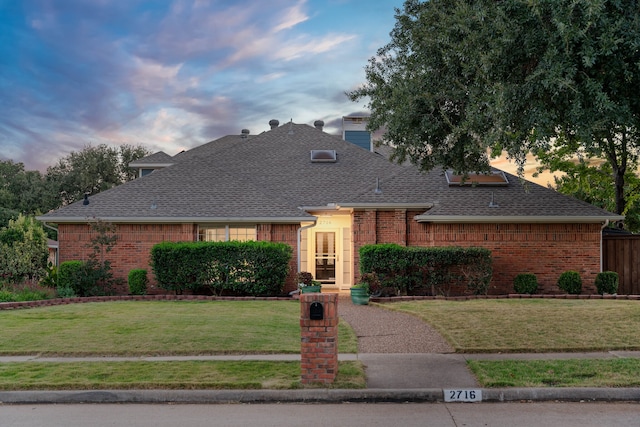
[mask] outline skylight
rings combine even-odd
[[[336,162],[337,158],[336,150],[311,150],[310,156],[311,162],[315,163],[320,162]]]
[[[493,171],[489,173],[470,173],[466,175],[459,175],[455,174],[451,171],[447,171],[445,175],[449,186],[506,186],[510,183],[503,171]]]

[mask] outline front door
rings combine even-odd
[[[336,231],[319,231],[315,233],[315,279],[319,281],[323,284],[332,285],[336,285],[336,267],[337,263],[336,240]]]

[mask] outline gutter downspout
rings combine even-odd
[[[44,221],[42,221],[43,226],[44,226],[56,232],[56,238],[59,238],[58,237],[58,233],[60,231],[56,228],[48,224]],[[59,264],[59,245],[55,253],[55,266],[58,266]],[[59,243],[59,241],[58,239],[57,239]]]
[[[601,228],[600,239],[600,272],[604,271],[603,270],[603,232],[605,228],[609,225],[609,219],[606,219],[603,224]]]
[[[298,229],[297,234],[297,272],[301,272],[301,258],[300,260],[301,254],[301,233],[302,231],[316,226],[316,222],[313,222],[313,223],[307,226],[301,227]]]

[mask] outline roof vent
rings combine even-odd
[[[248,138],[249,133],[250,135],[250,130],[246,129],[242,129],[241,132],[241,137],[244,139]]]
[[[335,150],[311,150],[311,163],[332,162],[337,162],[337,154]]]
[[[324,123],[325,125],[324,121],[320,120],[316,120],[314,123],[314,127],[319,130],[322,131],[323,131]]]
[[[279,125],[279,121],[277,119],[273,119],[269,121],[269,125],[271,129],[274,129],[278,127]]]

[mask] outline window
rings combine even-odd
[[[216,242],[237,240],[235,241],[245,241],[256,240],[257,237],[256,226],[234,225],[220,225],[210,226],[206,225],[204,226],[199,226],[198,233],[198,241],[211,241]]]

